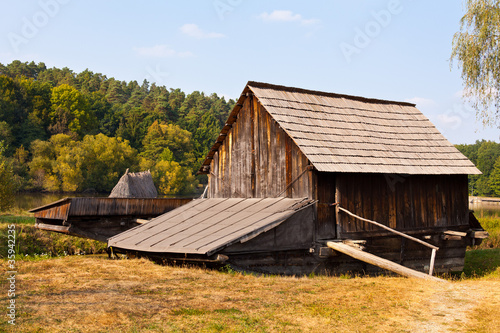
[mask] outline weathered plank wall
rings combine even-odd
[[[315,188],[314,198],[318,200],[317,207],[316,232],[317,240],[330,240],[336,238],[336,225],[335,206],[331,205],[335,203],[336,183],[336,173],[314,172],[314,178],[317,182]]]
[[[362,217],[382,223],[394,229],[406,231],[423,231],[436,228],[453,228],[468,227],[467,179],[467,175],[418,175],[406,176],[375,174],[338,174],[336,179],[340,206]],[[382,229],[365,222],[360,221],[340,211],[339,219],[341,238],[352,236],[351,234],[365,231],[378,232]]]
[[[246,198],[257,197],[274,197],[284,190],[286,186],[296,179],[309,164],[308,160],[292,140],[261,105],[256,97],[249,95],[245,100],[236,120],[218,151],[214,156],[210,166],[209,183],[209,197],[214,198],[242,197]],[[310,182],[310,178],[307,171],[281,196],[294,197],[312,197]]]

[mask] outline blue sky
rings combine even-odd
[[[499,128],[483,128],[481,121],[476,121],[475,114],[461,99],[462,83],[456,64],[451,70],[449,60],[453,35],[458,29],[464,8],[461,1],[453,0],[432,1],[428,0],[318,1],[205,0],[191,1],[138,1],[24,0],[20,1],[4,1],[0,15],[0,62],[6,64],[14,60],[43,62],[49,67],[68,67],[76,72],[88,69],[125,81],[136,80],[140,83],[145,79],[172,88],[180,88],[187,93],[197,90],[209,94],[214,92],[227,98],[237,98],[249,80],[359,96],[413,102],[452,143],[470,143],[483,139],[499,141]]]

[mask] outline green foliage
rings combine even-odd
[[[4,211],[8,209],[12,206],[14,199],[14,193],[16,189],[16,185],[14,181],[12,168],[9,164],[6,159],[0,156],[0,211]]]
[[[81,137],[86,133],[90,133],[96,126],[97,120],[92,112],[88,101],[83,94],[73,87],[67,84],[63,84],[54,88],[53,87],[51,99],[52,109],[50,114],[53,124],[50,128],[53,133],[76,133]]]
[[[110,138],[102,134],[99,134],[95,136],[87,135],[80,144],[78,150],[79,154],[78,159],[83,181],[79,188],[80,190],[93,189],[99,192],[110,192],[127,168],[135,169],[137,164],[137,151],[131,147],[128,142],[118,138]]]
[[[489,233],[489,237],[483,240],[479,246],[478,245],[474,246],[474,249],[486,249],[495,248],[500,249],[500,218],[496,217],[487,217],[483,218],[479,218],[479,221],[482,227]]]
[[[194,176],[189,170],[182,168],[180,164],[174,161],[167,161],[161,160],[154,165],[156,166],[151,170],[154,182],[158,188],[159,193],[164,194],[182,194],[193,193],[196,189],[197,185],[197,181]]]
[[[32,146],[33,159],[29,165],[31,175],[37,182],[37,186],[49,191],[75,192],[91,189],[102,192],[110,191],[127,168],[133,168],[137,165],[136,151],[130,147],[129,143],[119,138],[110,138],[102,134],[85,136],[82,141],[77,141],[65,134],[53,135],[49,142],[35,141]]]
[[[498,109],[500,105],[500,64],[498,60],[500,56],[500,0],[466,0],[466,13],[461,20],[460,31],[455,34],[453,41],[453,47],[451,59],[456,59],[462,70],[462,77],[465,87],[465,95],[470,100],[478,115],[485,124],[499,124],[500,116]]]
[[[489,185],[495,196],[496,196],[500,197],[500,157],[498,157],[494,165],[493,170],[489,179]]]
[[[457,145],[456,147],[467,157],[474,163],[483,174],[481,175],[477,175],[469,176],[469,195],[486,196],[500,196],[500,161],[497,165],[498,160],[500,157],[500,144],[495,142],[482,140],[470,145]]]
[[[15,61],[7,65],[0,64],[0,141],[3,140],[6,147],[5,155],[10,159],[16,181],[24,190],[69,191],[81,191],[91,188],[100,191],[108,191],[113,181],[128,167],[133,169],[139,164],[156,172],[157,180],[161,179],[163,191],[172,194],[195,190],[197,184],[194,174],[216,138],[234,104],[233,99],[228,102],[214,94],[209,95],[196,91],[187,95],[179,89],[171,89],[144,81],[140,85],[136,81],[126,82],[87,70],[77,74],[67,68],[48,68],[42,63]],[[113,160],[109,152],[113,148],[119,150]],[[169,173],[162,176],[156,169],[158,163],[158,169]],[[29,148],[27,156],[25,151],[21,147]],[[200,177],[201,182],[206,182],[206,178]]]

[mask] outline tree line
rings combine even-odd
[[[150,170],[160,193],[165,194],[186,194],[193,193],[207,182],[206,176],[195,176],[196,172],[217,136],[235,102],[213,94],[207,95],[198,91],[187,94],[180,90],[150,84],[146,79],[140,84],[136,81],[125,82],[88,70],[76,73],[68,68],[48,68],[42,63],[14,61],[6,65],[0,64],[0,178],[10,179],[7,187],[23,191],[48,191],[81,192],[89,190],[108,193],[128,167],[131,171]]]
[[[479,140],[472,144],[464,144],[456,145],[457,149],[461,151],[466,157],[473,162],[482,173],[482,175],[469,175],[469,195],[480,196],[491,196],[500,197],[500,144],[492,141]]]

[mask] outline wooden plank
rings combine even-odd
[[[406,277],[423,279],[430,280],[438,282],[448,282],[446,281],[435,277],[421,272],[416,271],[393,262],[376,256],[372,254],[362,251],[358,249],[342,243],[329,241],[327,242],[327,246],[335,250],[345,254],[359,260],[366,262],[373,265],[396,273]]]
[[[285,133],[285,173],[286,177],[285,186],[287,186],[292,182],[293,178],[292,173],[293,173],[292,162],[292,146],[291,148],[292,143],[291,138],[287,135]],[[291,187],[286,190],[286,192],[285,196],[290,197],[292,197],[293,192]]]
[[[336,174],[335,181],[335,204],[336,202],[335,209],[335,213],[336,233],[336,238],[339,239],[341,238],[341,223],[339,215],[339,208],[340,203],[342,200],[342,188],[340,187],[341,183],[339,181],[340,177]]]
[[[256,198],[256,174],[255,176],[256,168],[256,156],[255,133],[256,128],[255,123],[255,113],[256,111],[252,102],[252,95],[248,98],[250,105],[250,114],[251,130],[250,134],[251,146],[250,158],[251,164],[251,168],[250,172],[251,178],[251,196],[249,197]]]
[[[443,232],[444,234],[448,235],[464,237],[468,234],[466,232],[462,232],[450,230],[448,230]]]
[[[489,233],[486,231],[473,231],[471,235],[473,238],[484,239],[489,237]]]
[[[57,232],[69,234],[69,226],[56,225],[41,223],[37,223],[36,222],[35,227],[42,230]]]

